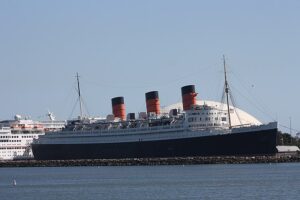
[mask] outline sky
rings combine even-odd
[[[159,91],[161,106],[165,106],[182,101],[180,87],[194,83],[199,99],[220,101],[224,82],[222,56],[226,57],[230,87],[235,100],[236,106],[256,117],[263,122],[278,121],[280,130],[288,133],[291,121],[293,134],[300,131],[299,93],[300,81],[300,61],[299,57],[300,47],[300,0],[267,0],[263,1],[257,0],[246,1],[232,0],[225,1],[177,0],[106,0],[89,1],[65,0],[29,0],[25,1],[11,0],[1,0],[0,5],[0,86],[1,93],[0,108],[0,119],[12,119],[16,113],[36,119],[44,119],[49,109],[59,119],[67,119],[75,117],[79,114],[76,92],[76,83],[75,74],[79,72],[81,89],[87,113],[92,116],[105,116],[111,113],[111,98],[124,95],[127,112],[145,112],[145,93],[154,90]]]

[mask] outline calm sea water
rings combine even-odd
[[[293,163],[289,164],[261,164],[239,165],[205,165],[183,166],[145,166],[123,167],[77,167],[55,168],[0,168],[0,200],[21,200],[26,199],[30,200],[37,199],[47,200],[66,199],[78,199],[82,200],[95,199],[128,199],[132,200],[153,199],[261,199],[300,199],[300,163]],[[16,186],[13,186],[13,180],[16,180]]]

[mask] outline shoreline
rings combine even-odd
[[[283,163],[300,162],[300,155],[298,154],[296,155],[279,155],[245,156],[224,156],[202,157],[185,157],[163,158],[141,158],[119,159],[96,159],[74,160],[46,160],[42,161],[34,160],[18,160],[8,161],[0,160],[0,167],[64,167],[87,166],[144,166],[167,165],[189,165],[212,164],[248,164],[271,163]]]

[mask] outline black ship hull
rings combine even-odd
[[[172,139],[168,140],[146,141],[135,142],[113,143],[79,144],[31,144],[35,160],[58,160],[81,159],[109,159],[132,158],[174,157],[205,156],[240,155],[268,155],[276,153],[277,137],[277,129],[268,129],[270,130],[265,130],[253,132],[228,134],[212,136],[190,138]]]

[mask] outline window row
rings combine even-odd
[[[0,138],[18,138],[18,136],[0,136]]]
[[[189,127],[207,127],[216,126],[220,126],[220,124],[218,123],[210,123],[208,124],[203,124],[189,125]]]
[[[205,117],[207,118],[203,118],[203,121],[216,121],[221,120],[222,121],[226,121],[226,117],[218,118],[220,117],[214,117],[216,118],[210,117]],[[197,117],[189,117],[188,120],[188,122],[196,122],[197,121]],[[199,121],[202,121],[202,118],[200,116]]]
[[[28,136],[22,136],[22,138],[35,138],[35,136],[30,135]]]
[[[21,142],[21,140],[0,140],[0,144],[2,142]]]
[[[220,115],[221,113],[222,112],[214,113],[207,113],[209,112],[205,113],[203,112],[201,113],[193,113],[190,115],[206,115],[204,114],[209,115],[218,115],[216,114]]]
[[[25,149],[28,147],[0,147],[0,150],[11,149]]]

